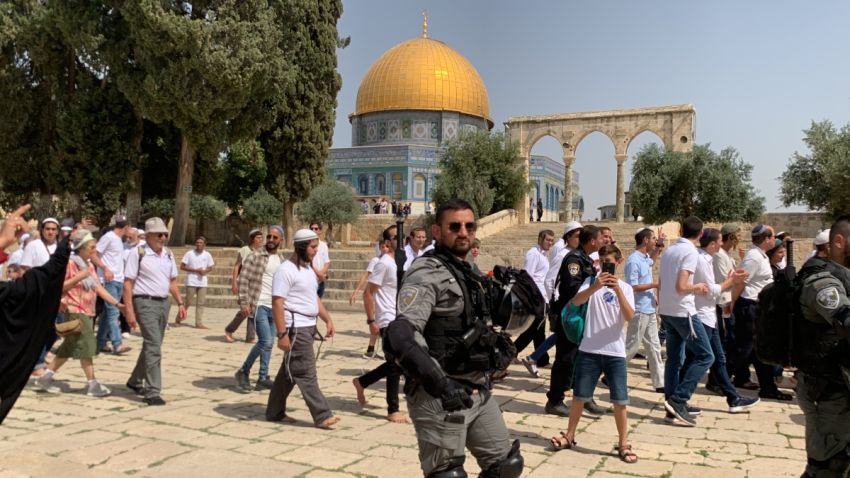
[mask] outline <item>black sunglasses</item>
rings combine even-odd
[[[462,223],[460,222],[452,222],[448,224],[449,231],[456,233],[459,232],[463,225],[468,232],[475,232],[477,229],[477,223],[473,222]]]
[[[161,238],[167,238],[168,236],[168,234],[166,233],[157,233],[156,235]]]

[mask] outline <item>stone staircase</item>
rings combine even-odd
[[[374,250],[370,248],[360,248],[358,249],[331,249],[330,253],[331,261],[330,275],[323,300],[329,310],[362,310],[362,299],[358,298],[358,302],[353,306],[348,305],[348,299],[357,282],[360,275],[374,254]],[[231,273],[238,249],[234,247],[208,247],[207,251],[212,255],[216,265],[208,277],[208,287],[206,301],[206,306],[214,308],[227,308],[236,310],[238,306],[236,296],[230,290]],[[171,249],[178,263],[191,247],[176,247]],[[181,287],[181,291],[185,290],[184,286],[186,273],[179,270],[178,283]],[[287,257],[292,251],[286,251]]]

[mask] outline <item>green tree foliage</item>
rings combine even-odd
[[[268,2],[278,14],[278,27],[281,35],[279,47],[290,64],[294,65],[296,77],[281,90],[274,125],[259,137],[265,151],[268,171],[266,183],[284,205],[283,219],[288,243],[294,232],[293,207],[296,202],[304,200],[315,186],[321,184],[335,121],[336,96],[341,86],[341,79],[337,71],[336,49],[344,43],[339,39],[336,24],[342,13],[342,0],[328,0],[317,2],[305,2],[301,0],[276,0]]]
[[[449,141],[439,161],[441,172],[434,194],[434,200],[437,205],[449,199],[457,197],[472,203],[479,218],[500,210],[514,208],[516,204],[529,189],[523,169],[523,163],[516,144],[505,145],[505,139],[503,133],[474,132],[461,134],[456,140]]]
[[[212,220],[223,220],[226,215],[226,206],[224,202],[208,195],[204,195],[192,194],[190,213],[191,211],[191,217],[197,220],[203,219]]]
[[[251,196],[244,200],[243,207],[243,217],[245,221],[254,226],[262,226],[266,225],[277,224],[281,217],[283,210],[282,204],[276,197],[271,194],[261,185],[258,190]]]
[[[637,154],[633,168],[630,196],[631,203],[648,223],[658,224],[690,215],[695,215],[706,221],[730,221],[735,220],[756,221],[764,211],[764,198],[758,195],[750,183],[752,166],[744,162],[734,148],[728,147],[718,153],[710,149],[709,145],[698,145],[690,152],[685,153],[669,151],[656,144],[648,144]]]
[[[222,176],[223,180],[216,191],[217,196],[223,200],[233,210],[240,208],[245,200],[253,194],[262,185],[266,175],[266,165],[264,152],[258,141],[242,141],[229,146],[222,160]]]
[[[353,188],[328,177],[322,184],[312,190],[308,198],[298,206],[297,215],[300,220],[305,223],[316,222],[327,224],[326,237],[328,243],[332,245],[334,226],[355,223],[362,214],[359,201],[355,200]]]
[[[115,196],[123,194],[129,184],[129,173],[138,156],[131,144],[139,129],[130,104],[104,73],[90,52],[97,42],[92,19],[98,15],[92,8],[93,0],[71,3],[63,2],[0,2],[0,104],[4,104],[4,119],[0,124],[0,167],[4,172],[3,188],[8,197],[17,198],[31,194],[76,196],[74,212],[79,215],[81,204],[89,212],[100,218],[111,216],[115,211]]]
[[[850,146],[850,123],[838,130],[828,121],[813,122],[810,128],[805,131],[804,141],[810,151],[809,154],[794,153],[781,177],[780,197],[786,207],[795,204],[807,205],[812,210],[823,211],[833,217],[850,212]]]
[[[143,209],[145,217],[150,217],[154,216],[159,217],[166,222],[173,217],[174,211],[174,200],[169,198],[152,198],[145,201],[143,205]]]
[[[227,141],[254,136],[274,119],[272,104],[281,88],[287,83],[289,71],[281,46],[281,35],[276,13],[265,0],[235,0],[163,2],[159,0],[119,0],[118,6],[120,30],[128,32],[126,39],[110,50],[117,83],[140,115],[159,123],[171,123],[180,131],[181,143],[177,175],[174,223],[170,243],[183,245],[189,214],[196,154],[215,160]]]

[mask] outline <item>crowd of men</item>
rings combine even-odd
[[[664,235],[645,227],[634,233],[634,249],[628,253],[617,245],[610,228],[569,222],[557,242],[553,230],[541,230],[536,245],[526,253],[523,271],[540,307],[517,308],[518,297],[507,287],[495,302],[487,295],[497,288],[473,263],[481,244],[474,236],[478,226],[471,206],[460,199],[440,204],[432,228],[414,228],[406,239],[404,262],[397,261],[399,238],[395,225],[385,229],[376,243],[376,253],[351,298],[361,289],[370,339],[366,357],[383,359],[376,368],[352,380],[358,402],[366,404],[364,389],[385,378],[388,421],[415,426],[423,474],[434,477],[464,477],[464,448],[470,449],[485,477],[516,477],[522,472],[523,460],[518,441],[511,442],[503,417],[490,392],[511,361],[522,363],[535,378],[550,361],[548,351],[555,348],[544,412],[569,419],[565,431],[550,440],[553,451],[574,447],[580,417],[598,418],[613,412],[618,435],[617,452],[622,462],[635,463],[639,458],[628,439],[628,401],[627,364],[643,348],[655,392],[663,394],[668,423],[694,427],[703,411],[688,403],[707,372],[706,390],[726,397],[729,413],[745,413],[762,400],[797,401],[806,418],[807,476],[844,476],[850,469],[850,250],[850,216],[843,216],[814,240],[815,250],[800,271],[797,300],[803,321],[795,380],[785,376],[783,367],[761,361],[755,347],[760,295],[786,267],[785,252],[792,239],[761,223],[751,230],[752,247],[746,252],[739,249],[742,231],[735,223],[708,229],[696,216],[682,219],[680,237],[669,245]],[[58,393],[52,378],[68,358],[80,359],[88,380],[87,395],[106,396],[111,391],[95,380],[92,359],[99,353],[127,354],[121,322],[140,331],[144,344],[126,385],[149,405],[162,405],[162,347],[169,321],[171,295],[178,307],[176,326],[187,319],[186,303],[177,282],[178,268],[187,273],[185,293],[195,304],[195,328],[203,329],[204,292],[215,264],[201,236],[179,263],[165,244],[169,232],[161,218],[150,218],[141,232],[118,218],[96,241],[84,224],[64,225],[52,218],[41,219],[37,238],[12,214],[0,232],[0,252],[17,240],[21,253],[0,256],[12,285],[37,271],[60,263],[72,243],[55,330],[64,334],[63,345],[50,363],[46,358],[57,338],[53,328],[37,345],[32,387],[43,392]],[[318,384],[314,343],[323,339],[316,322],[324,321],[327,338],[335,334],[334,322],[321,300],[331,265],[326,242],[319,240],[320,223],[294,233],[294,253],[283,255],[284,229],[275,225],[249,233],[250,243],[238,253],[230,284],[241,306],[224,333],[229,342],[244,320],[249,319],[247,342],[255,342],[234,377],[237,391],[269,390],[266,420],[291,423],[286,399],[297,384],[317,427],[330,428],[338,422]],[[592,397],[599,382],[610,390],[611,407],[599,406]],[[285,353],[273,378],[269,367],[275,345]],[[399,398],[402,375],[409,416],[401,412]],[[18,395],[4,392],[0,408],[8,410]],[[252,385],[251,369],[260,358],[257,378]],[[749,397],[738,390],[757,390],[758,397]],[[95,296],[101,297],[102,311],[95,310]],[[378,338],[383,342],[383,358],[376,348]],[[779,390],[796,387],[795,395]],[[652,268],[659,261],[657,280]],[[67,331],[75,319],[77,330]]]

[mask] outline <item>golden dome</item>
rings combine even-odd
[[[355,115],[388,110],[420,110],[453,111],[485,119],[491,128],[493,123],[489,116],[489,101],[486,88],[477,71],[466,58],[442,42],[428,38],[415,38],[399,44],[384,53],[370,68],[360,85],[357,96]]]

